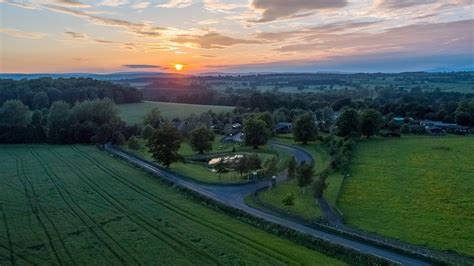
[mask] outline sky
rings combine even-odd
[[[319,72],[323,71],[360,72],[447,71],[474,70],[474,0],[250,0],[101,0],[97,1],[79,0],[0,0],[0,73],[75,73],[84,72],[103,73],[141,71],[176,72],[175,64],[183,65],[182,73],[233,72]]]

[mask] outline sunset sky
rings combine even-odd
[[[473,0],[438,1],[434,0],[350,0],[141,0],[101,0],[97,1],[75,0],[0,0],[0,72],[44,73],[49,72],[94,72],[101,73],[131,71],[175,72],[174,64],[184,64],[184,73],[221,72],[288,72],[344,71],[349,72],[392,72],[426,70],[474,70],[474,7]]]

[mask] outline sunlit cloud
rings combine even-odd
[[[127,4],[128,4],[128,0],[104,0],[97,5],[101,6],[114,7],[121,6]]]
[[[172,40],[175,42],[185,44],[193,44],[200,48],[213,49],[218,49],[227,47],[239,44],[256,44],[261,43],[261,41],[255,40],[242,39],[234,38],[222,35],[216,32],[210,32],[204,35],[182,35]]]
[[[253,21],[258,22],[268,22],[280,19],[293,18],[298,18],[310,15],[311,14],[316,10],[333,9],[342,8],[347,5],[347,0],[294,0],[290,1],[286,0],[253,0],[252,5],[253,8],[262,13],[261,18]]]
[[[157,69],[162,67],[158,65],[141,64],[125,64],[127,65],[122,65],[122,67],[133,69]]]
[[[156,5],[157,7],[170,8],[184,8],[189,6],[193,4],[192,0],[169,0],[165,3]]]
[[[21,31],[16,29],[6,28],[0,28],[0,33],[6,34],[12,36],[19,38],[38,39],[40,39],[46,37],[48,34],[37,32],[31,32]]]
[[[87,35],[82,33],[71,31],[65,31],[64,33],[67,35],[72,38],[79,39],[86,39],[87,37]]]

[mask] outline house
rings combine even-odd
[[[238,133],[242,131],[242,124],[238,123],[235,123],[231,125],[231,132],[234,134]]]
[[[274,132],[278,134],[282,134],[291,133],[292,131],[292,123],[280,122],[278,123],[277,123],[274,129]]]
[[[452,123],[445,123],[440,121],[422,120],[421,122],[420,120],[420,125],[425,127],[427,133],[434,134],[441,134],[440,131],[444,133],[461,134],[459,135],[469,134],[471,131],[470,127],[462,126]]]

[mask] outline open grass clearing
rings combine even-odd
[[[189,265],[238,264],[259,265],[306,264],[337,265],[341,263],[322,254],[269,234],[195,202],[158,182],[146,174],[126,164],[91,146],[1,145],[0,150],[1,183],[0,208],[2,217],[0,255],[0,264],[140,264]]]
[[[180,118],[184,118],[194,113],[194,114],[198,115],[207,112],[211,110],[216,113],[225,112],[229,112],[233,111],[234,107],[224,106],[205,105],[187,104],[177,103],[144,101],[140,103],[124,104],[118,105],[119,110],[121,118],[128,124],[141,124],[144,116],[154,108],[158,108],[160,111],[162,116],[167,119]]]
[[[474,256],[474,137],[444,136],[446,137],[404,137],[400,139],[373,139],[359,142],[349,168],[350,177],[345,179],[338,204],[344,215],[345,221],[352,226],[372,232],[440,250],[453,250],[463,254]]]

